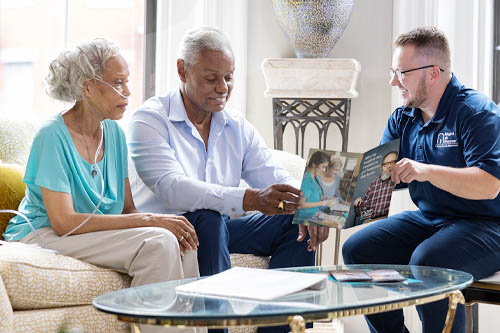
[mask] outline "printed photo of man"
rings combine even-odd
[[[398,152],[392,151],[387,153],[382,160],[381,167],[381,174],[369,186],[363,198],[359,197],[354,201],[354,206],[356,210],[356,216],[359,216],[362,221],[371,220],[383,216],[387,216],[389,209],[392,192],[396,184],[391,181],[391,170],[398,160]]]

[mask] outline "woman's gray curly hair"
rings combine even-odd
[[[64,51],[54,60],[49,64],[49,72],[45,79],[47,94],[57,100],[69,102],[73,102],[82,100],[86,81],[96,78],[101,78],[104,71],[106,62],[111,58],[119,54],[119,49],[117,45],[103,38],[97,38],[79,44],[73,48]]]

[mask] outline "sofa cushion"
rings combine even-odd
[[[16,243],[0,246],[0,272],[12,306],[13,310],[23,310],[49,308],[65,306],[86,305],[91,304],[93,298],[102,294],[130,286],[130,277],[108,269],[103,269],[76,259]]]
[[[231,264],[232,267],[240,267],[263,268],[268,268],[270,259],[270,257],[264,256],[257,256],[249,254],[232,253],[230,256]]]
[[[84,306],[64,307],[53,309],[46,309],[22,311],[15,311],[12,329],[5,332],[83,332],[102,332],[125,333],[130,332],[130,324],[120,321],[114,316],[98,311],[91,305]]]
[[[5,164],[0,162],[0,210],[4,209],[17,210],[20,202],[24,196],[26,187],[22,180],[24,172],[24,168],[18,165],[12,164]],[[0,238],[5,230],[9,221],[15,214],[0,213]]]
[[[20,120],[3,117],[0,116],[0,160],[6,163],[12,163],[20,165],[26,165],[27,160],[34,135],[37,129],[37,125],[33,122],[25,119]]]
[[[13,319],[13,312],[12,307],[9,300],[7,292],[3,283],[2,278],[0,274],[0,332],[8,332],[12,331]]]

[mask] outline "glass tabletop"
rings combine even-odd
[[[469,273],[433,267],[382,265],[350,265],[348,266],[322,266],[285,269],[314,274],[328,274],[329,270],[350,269],[372,270],[377,269],[394,269],[407,278],[404,282],[390,283],[350,282],[339,282],[329,276],[325,288],[318,290],[306,290],[269,301],[261,301],[246,299],[177,293],[174,287],[196,280],[192,279],[179,280],[129,288],[109,293],[95,298],[93,302],[94,307],[102,311],[131,319],[132,320],[142,318],[158,320],[200,320],[206,322],[212,320],[236,320],[240,322],[245,319],[252,319],[314,314],[315,316],[345,310],[350,310],[407,301],[445,294],[467,287],[473,279]]]

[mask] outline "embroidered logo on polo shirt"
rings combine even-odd
[[[443,132],[438,134],[437,141],[435,146],[436,148],[440,148],[457,147],[458,143],[456,137],[455,132]]]

